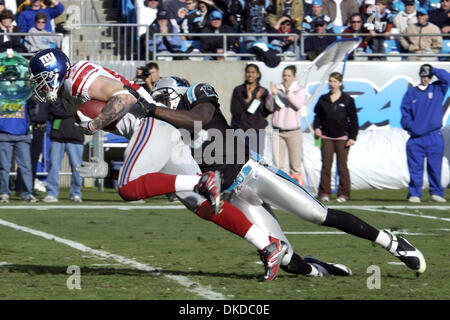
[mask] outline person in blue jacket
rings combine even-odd
[[[450,73],[443,69],[433,68],[430,64],[425,64],[420,67],[419,73],[421,81],[419,85],[409,88],[402,100],[401,107],[401,126],[409,133],[410,137],[406,145],[407,161],[410,177],[408,197],[409,202],[419,203],[422,192],[424,164],[425,157],[427,160],[427,171],[429,183],[430,200],[437,202],[446,202],[444,195],[444,189],[441,183],[441,174],[442,162],[444,154],[444,141],[441,130],[444,113],[444,108],[443,103],[449,86],[450,78]],[[436,76],[439,79],[431,84],[432,76]]]
[[[51,0],[52,7],[48,6],[44,8],[39,0],[30,0],[30,6],[20,13],[17,19],[17,23],[20,29],[20,32],[27,32],[35,26],[35,17],[38,12],[42,12],[46,14],[47,18],[46,24],[44,28],[45,32],[54,32],[51,24],[51,20],[57,17],[63,13],[64,9],[64,5],[57,0]]]

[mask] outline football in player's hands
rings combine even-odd
[[[81,105],[76,109],[74,113],[75,121],[80,124],[80,119],[77,113],[79,111],[86,116],[92,119],[96,117],[101,111],[106,104],[106,102],[97,100],[89,100]],[[117,120],[106,126],[103,130],[110,131],[114,131],[116,128]]]

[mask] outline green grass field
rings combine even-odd
[[[448,284],[450,265],[449,253],[450,239],[450,204],[439,205],[429,202],[426,190],[420,206],[413,206],[405,201],[406,190],[366,190],[353,192],[353,200],[343,207],[332,201],[329,206],[344,208],[378,228],[390,228],[405,233],[405,237],[423,252],[427,261],[427,271],[418,277],[385,250],[366,241],[338,232],[334,229],[312,225],[278,211],[279,222],[299,255],[311,255],[326,261],[346,264],[354,271],[351,277],[310,278],[290,275],[281,270],[275,282],[257,283],[257,277],[264,271],[255,249],[247,242],[209,222],[199,218],[182,207],[180,203],[168,203],[164,196],[141,203],[127,203],[121,200],[114,190],[108,189],[101,193],[93,189],[84,189],[83,203],[77,205],[69,201],[67,190],[63,190],[56,204],[27,204],[13,197],[9,204],[0,204],[0,299],[63,300],[95,299],[110,300],[200,300],[204,299],[237,300],[371,300],[450,299],[450,288]],[[369,289],[367,284],[373,274],[368,272],[369,266],[378,266],[381,273],[379,289]],[[69,266],[79,267],[79,282],[75,282],[76,274],[67,273]],[[78,283],[81,289],[73,288]],[[450,200],[448,189],[446,198]]]

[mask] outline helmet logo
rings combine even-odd
[[[39,58],[39,59],[44,66],[46,67],[51,64],[56,63],[56,58],[53,52],[50,52],[40,57]]]

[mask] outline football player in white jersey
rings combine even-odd
[[[158,195],[176,192],[185,205],[198,215],[249,241],[260,251],[266,271],[260,281],[270,281],[276,278],[280,262],[286,250],[285,244],[252,224],[241,211],[219,197],[220,187],[218,177],[210,171],[202,174],[197,164],[191,155],[189,148],[181,139],[180,132],[169,123],[146,116],[146,110],[141,106],[154,107],[154,101],[146,90],[108,69],[85,61],[77,62],[71,66],[66,55],[58,49],[45,49],[31,57],[29,66],[33,81],[36,82],[35,97],[41,101],[54,102],[59,95],[63,98],[68,111],[73,113],[79,105],[89,100],[97,100],[107,102],[100,113],[92,119],[78,111],[79,125],[86,134],[92,134],[116,121],[114,133],[127,137],[130,141],[126,149],[124,164],[120,171],[119,184],[119,193],[124,200],[138,200]],[[220,208],[222,213],[214,212]]]
[[[272,205],[301,219],[317,224],[335,228],[355,236],[377,243],[399,259],[408,267],[418,274],[425,271],[426,263],[422,253],[401,236],[397,236],[387,230],[378,230],[356,216],[344,211],[328,208],[319,202],[287,174],[268,165],[257,154],[251,155],[244,140],[229,133],[231,129],[221,112],[217,94],[212,86],[206,83],[197,83],[184,90],[179,90],[172,79],[177,77],[168,77],[160,79],[155,85],[151,93],[153,98],[171,108],[154,107],[151,111],[152,116],[170,123],[179,128],[202,130],[206,131],[206,135],[214,136],[214,140],[207,139],[193,147],[192,153],[200,156],[197,161],[202,170],[219,170],[222,174],[222,189],[227,191],[227,199],[247,216],[251,222],[268,232],[278,231],[273,235],[286,243],[289,247],[281,263],[281,268],[288,272],[306,274],[311,273],[311,262],[321,263],[313,258],[302,259],[293,252],[292,248],[280,228],[270,205]],[[222,149],[211,155],[209,151],[220,145]],[[244,155],[244,161],[235,161]],[[195,148],[202,149],[197,152]],[[172,103],[176,98],[176,104]]]

